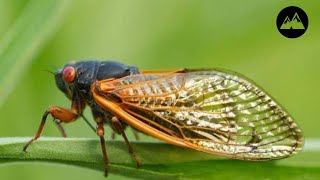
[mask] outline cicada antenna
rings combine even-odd
[[[49,65],[51,70],[45,69],[47,70],[42,70],[44,71],[54,75],[57,74],[55,72],[58,68],[57,69],[56,65],[51,64]],[[52,71],[52,69],[53,69],[53,70]]]
[[[52,71],[50,70],[44,70],[42,71],[47,72],[54,75],[56,74]]]

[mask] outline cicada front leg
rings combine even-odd
[[[39,138],[41,134],[46,121],[48,115],[51,114],[54,119],[58,120],[58,121],[55,121],[58,126],[58,127],[63,135],[64,137],[66,134],[63,128],[60,123],[61,122],[66,122],[70,122],[74,120],[78,117],[78,115],[77,113],[67,109],[61,107],[53,106],[54,107],[49,107],[47,111],[45,111],[38,129],[34,137],[35,138],[33,138],[27,142],[23,148],[23,151],[27,152],[26,151],[26,150],[31,143]]]
[[[82,112],[85,106],[83,101],[81,101],[77,99],[72,102],[72,108],[70,109],[66,109],[62,107],[54,106],[48,108],[43,115],[41,122],[35,135],[35,136],[24,145],[23,150],[25,152],[30,144],[39,138],[46,122],[46,120],[49,114],[53,117],[62,135],[62,136],[66,137],[66,133],[61,124],[59,123],[63,122],[66,123],[71,122],[77,119]]]

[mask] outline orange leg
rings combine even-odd
[[[109,163],[109,162],[106,150],[106,146],[104,136],[104,131],[103,122],[97,122],[97,129],[96,131],[98,136],[100,137],[100,141],[102,152],[104,163],[104,168],[105,172],[104,175],[106,176],[108,175]]]
[[[33,138],[27,142],[23,148],[23,151],[27,152],[26,151],[28,147],[33,141],[37,140],[40,136],[46,121],[48,115],[51,114],[51,115],[54,119],[58,119],[60,122],[59,121],[57,125],[63,135],[66,135],[60,123],[61,122],[63,122],[67,123],[72,121],[76,119],[78,116],[78,115],[75,111],[66,109],[61,107],[53,106],[54,107],[49,107],[47,111],[45,111],[38,129],[34,137],[35,138]]]
[[[118,118],[114,116],[114,118],[113,116],[111,120],[113,127],[114,125],[114,128],[118,134],[121,134],[127,145],[129,149],[129,151],[133,157],[136,163],[136,167],[140,167],[140,163],[139,160],[132,147],[128,140],[128,139],[124,131],[121,123]]]

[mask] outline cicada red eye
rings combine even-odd
[[[71,83],[74,81],[76,75],[76,71],[74,67],[69,66],[67,67],[63,70],[63,78],[64,78],[66,82]]]

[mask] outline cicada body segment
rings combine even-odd
[[[139,130],[155,137],[173,144],[227,157],[245,160],[267,160],[285,158],[299,151],[303,145],[303,139],[301,131],[293,119],[279,103],[253,82],[243,76],[229,71],[213,69],[207,70],[186,70],[174,72],[153,73],[149,72],[106,81],[98,81],[92,86],[97,88],[93,89],[95,101],[103,108]]]

